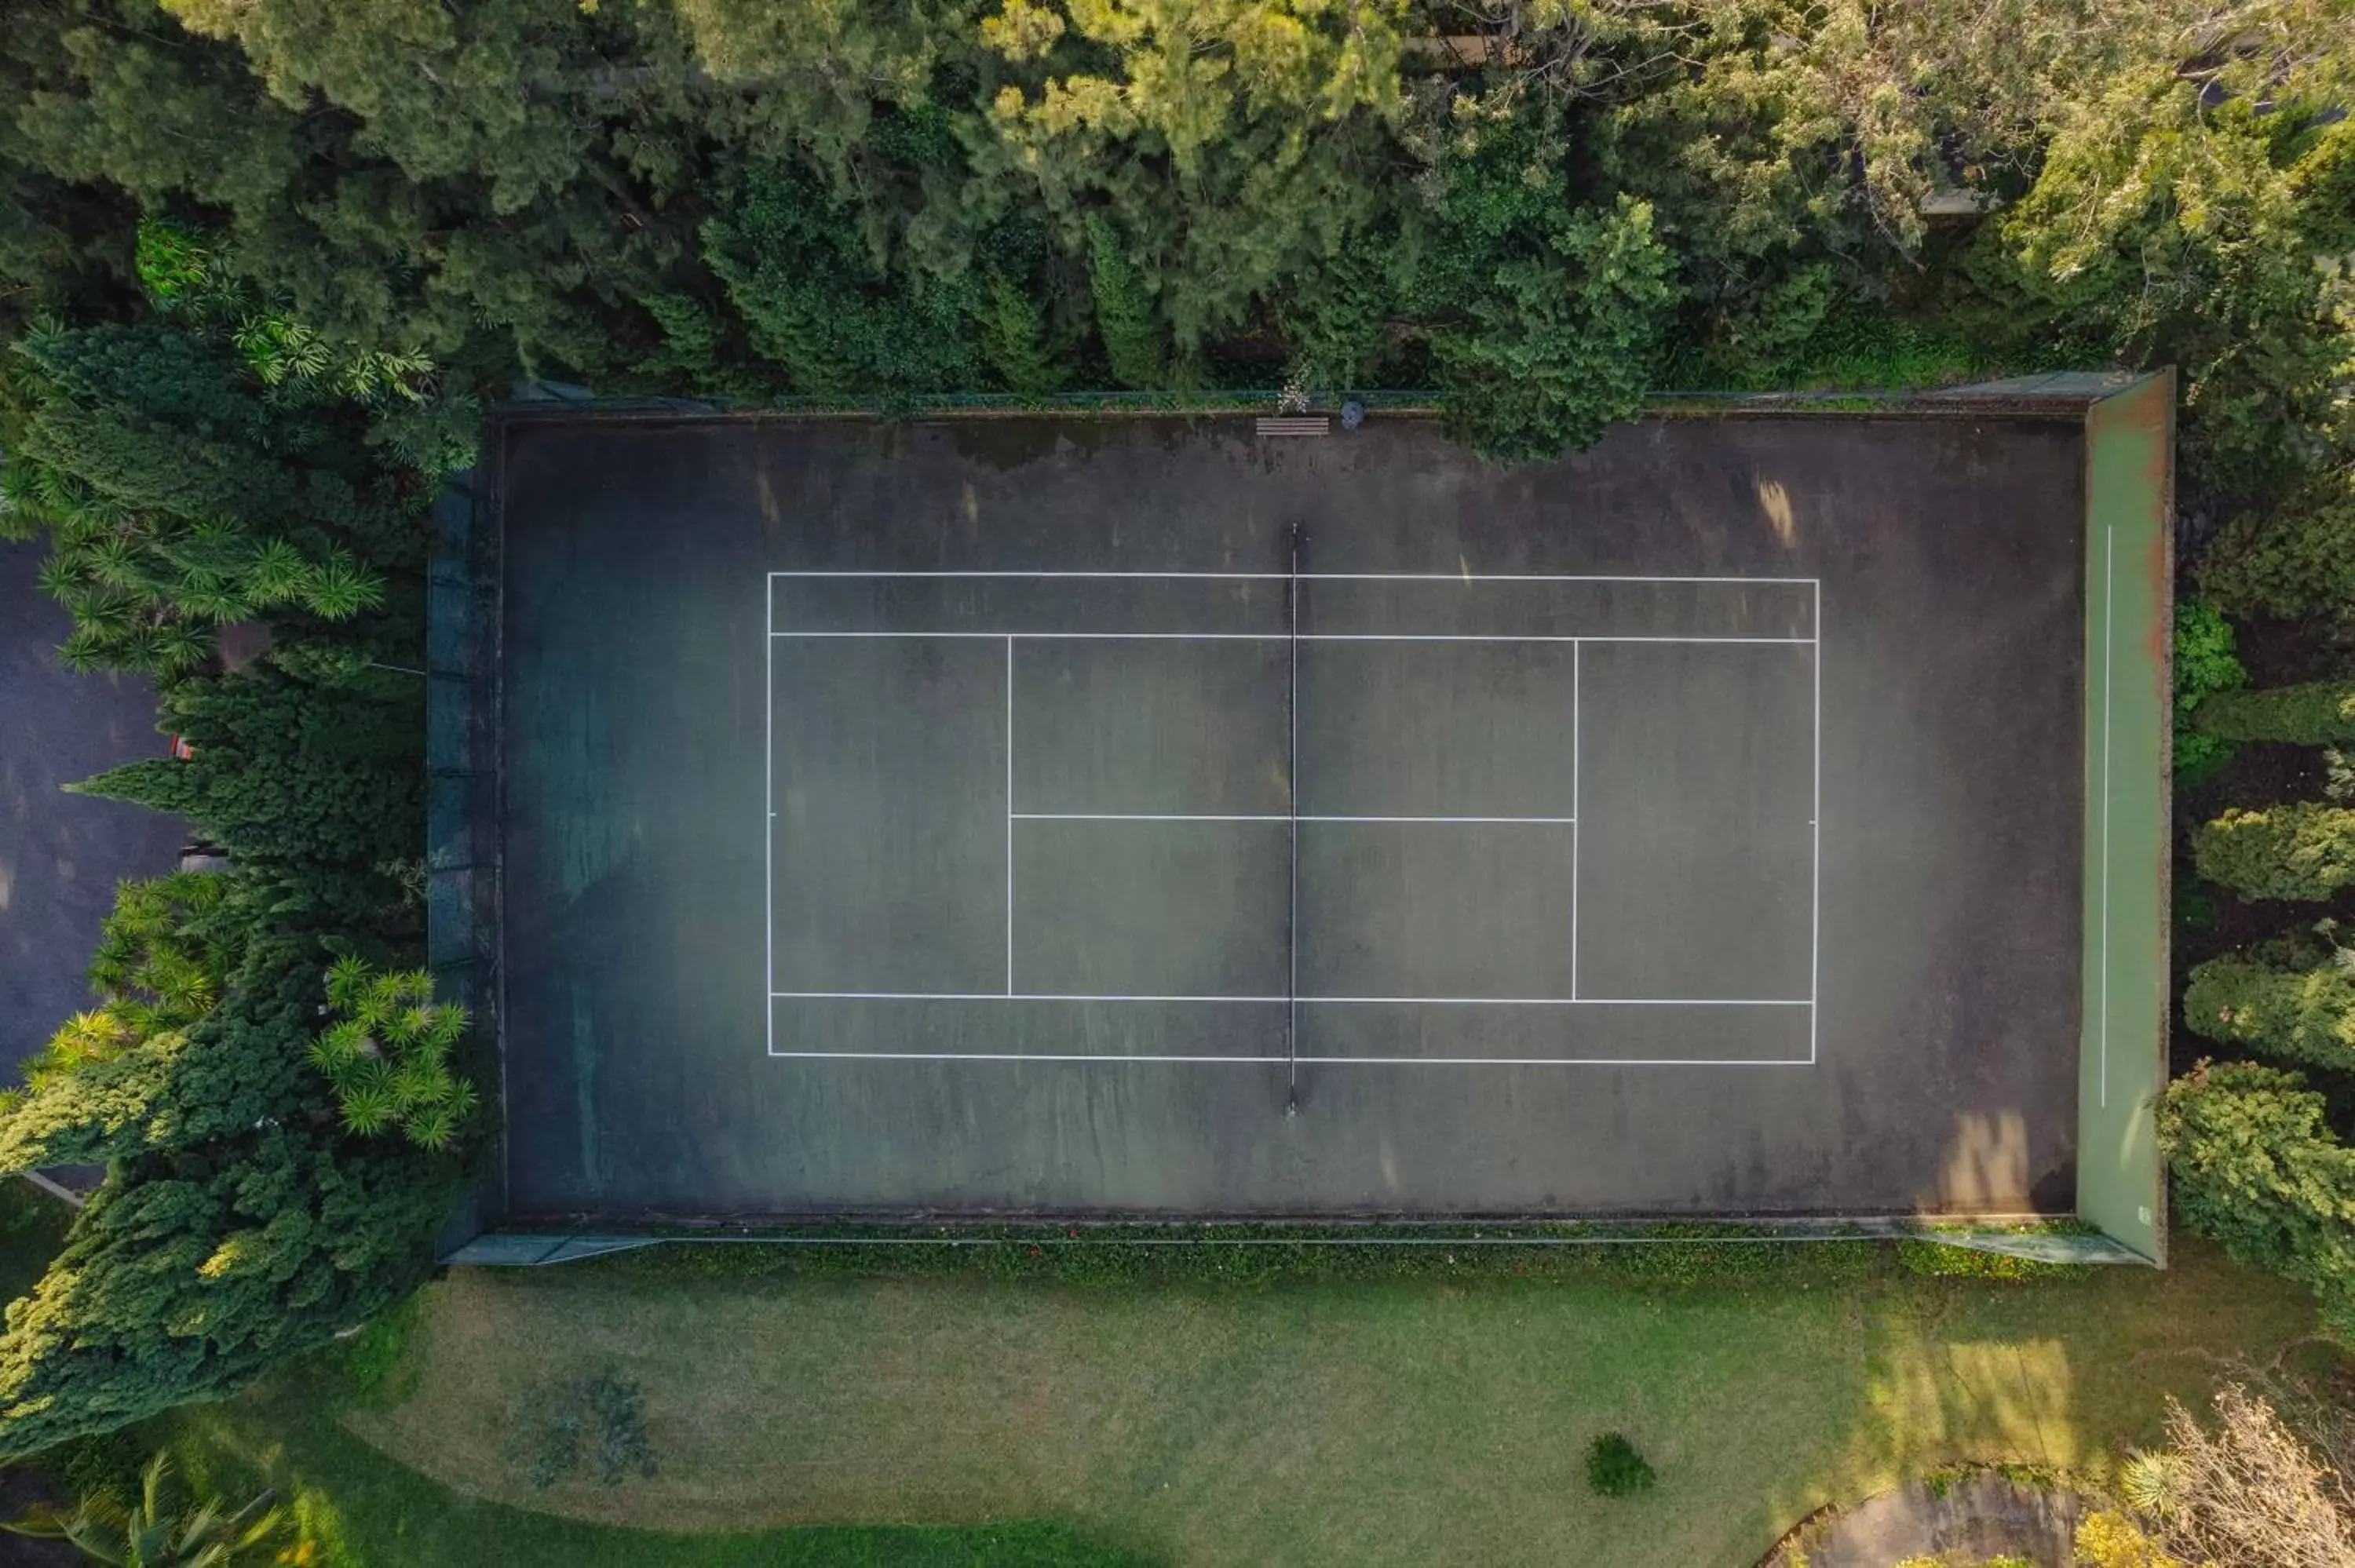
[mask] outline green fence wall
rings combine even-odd
[[[2155,1139],[2155,1102],[2164,1086],[2170,1004],[2169,991],[2171,686],[2173,373],[2158,372],[2090,405],[2086,419],[2087,680],[2083,1015],[2081,1051],[2078,1208],[2081,1217],[2154,1264],[2165,1256],[2164,1170]]]

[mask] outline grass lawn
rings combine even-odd
[[[1585,1265],[1544,1280],[1493,1277],[1381,1283],[1071,1285],[979,1277],[828,1277],[773,1251],[719,1275],[645,1258],[540,1271],[460,1271],[426,1290],[390,1374],[371,1398],[334,1411],[316,1372],[183,1417],[183,1432],[217,1465],[261,1469],[294,1491],[328,1563],[1611,1563],[1615,1568],[1745,1568],[1800,1515],[1949,1462],[1997,1459],[2098,1472],[2155,1432],[2166,1393],[2198,1396],[2232,1354],[2265,1354],[2309,1332],[2313,1311],[2303,1293],[2186,1245],[2168,1273],[2116,1268],[2030,1283],[1913,1277],[1873,1251],[1869,1277],[1794,1258],[1747,1280],[1672,1283]],[[608,1368],[638,1384],[658,1473],[604,1487],[584,1474],[537,1489],[531,1458],[556,1393]],[[1658,1468],[1659,1486],[1632,1501],[1596,1499],[1582,1481],[1583,1446],[1601,1428],[1624,1429]],[[964,1524],[1068,1519],[1077,1534],[1033,1525],[983,1531],[797,1531],[752,1536],[654,1534],[860,1523]]]

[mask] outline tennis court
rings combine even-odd
[[[1186,574],[786,571],[771,577],[771,1054],[790,1059],[1140,1060],[1284,1065],[1284,1106],[1299,1108],[1302,1066],[1423,1065],[1808,1065],[1814,1055],[1817,581],[1806,578],[1298,572],[1289,535],[1275,570]]]
[[[815,1215],[1859,1214],[2069,1213],[2076,1199],[2088,945],[2087,443],[2083,402],[2067,411],[1659,419],[1552,466],[1493,468],[1408,418],[1321,440],[1263,440],[1243,420],[865,422],[517,412],[494,423],[481,510],[497,537],[496,968],[504,1120],[494,1222],[602,1225]]]

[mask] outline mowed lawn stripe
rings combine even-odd
[[[1052,1515],[1183,1564],[1604,1562],[1676,1568],[1748,1563],[1799,1515],[1944,1463],[1989,1459],[2098,1469],[2155,1432],[2164,1393],[2203,1392],[2224,1354],[2264,1351],[2308,1330],[2311,1308],[2296,1292],[2188,1246],[2170,1272],[2107,1268],[2083,1279],[2019,1283],[1912,1278],[1684,1287],[1604,1278],[1221,1287],[1049,1285],[971,1278],[695,1278],[615,1268],[458,1273],[428,1290],[400,1404],[345,1415],[349,1432],[456,1491],[580,1519],[676,1531],[854,1522],[975,1522]],[[607,1489],[584,1477],[534,1490],[519,1436],[544,1392],[607,1366],[640,1383],[660,1474]],[[1604,1427],[1625,1430],[1660,1470],[1657,1490],[1626,1502],[1593,1497],[1580,1470],[1584,1443]]]

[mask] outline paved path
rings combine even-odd
[[[155,697],[148,682],[126,676],[75,675],[58,665],[52,652],[69,628],[65,611],[37,592],[35,577],[44,551],[39,545],[0,542],[0,1079],[14,1078],[16,1065],[42,1044],[63,1018],[90,1004],[84,969],[119,879],[154,875],[170,869],[186,832],[177,820],[129,804],[61,793],[61,787],[118,764],[160,754],[166,742],[155,730]]]
[[[2073,1492],[2021,1485],[1993,1472],[1978,1471],[1937,1486],[1916,1480],[1874,1497],[1804,1531],[1796,1542],[1786,1542],[1760,1568],[1881,1568],[1916,1559],[1976,1563],[2000,1557],[2024,1559],[2037,1568],[2062,1568],[2073,1559],[2072,1543],[2077,1523],[2091,1509],[2087,1499]]]

